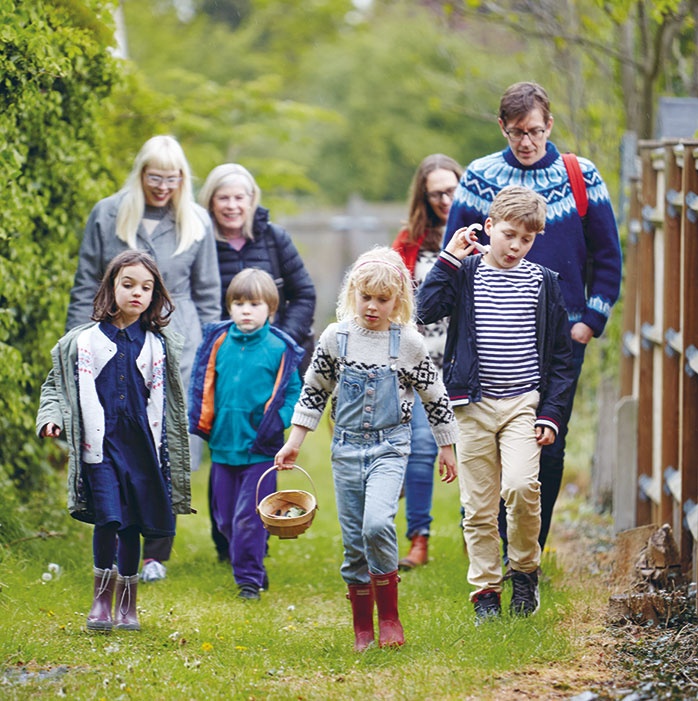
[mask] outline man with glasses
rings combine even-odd
[[[553,124],[548,95],[540,85],[530,82],[519,82],[509,87],[501,97],[498,124],[509,145],[504,150],[475,160],[466,169],[456,190],[447,225],[444,247],[457,229],[476,223],[484,224],[492,201],[498,192],[507,185],[521,185],[533,189],[546,199],[547,217],[544,235],[537,237],[527,259],[545,266],[559,273],[559,283],[569,316],[576,375],[565,417],[555,442],[541,451],[540,469],[542,522],[539,543],[543,549],[548,535],[554,505],[559,492],[563,473],[565,442],[578,378],[583,364],[585,348],[592,338],[601,335],[620,290],[621,276],[621,251],[616,223],[606,185],[592,162],[584,158],[578,158],[588,199],[588,210],[584,220],[580,217],[566,167],[558,150],[549,139]],[[506,522],[500,509],[500,532],[504,540],[506,561]],[[479,234],[480,242],[488,243],[484,234]]]

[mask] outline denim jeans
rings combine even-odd
[[[369,572],[376,574],[386,574],[397,570],[398,552],[395,518],[410,448],[411,429],[406,423],[389,429],[358,432],[336,428],[332,444],[332,466],[338,515],[344,546],[344,560],[340,570],[341,575],[347,584],[362,584],[370,582]]]
[[[411,425],[412,432],[411,449],[407,465],[404,485],[407,527],[406,537],[411,538],[417,535],[430,535],[431,512],[434,478],[434,467],[438,449],[420,397],[415,392],[415,397]]]

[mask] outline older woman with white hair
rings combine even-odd
[[[215,233],[221,288],[221,310],[223,319],[229,318],[224,299],[229,283],[235,275],[245,268],[258,268],[267,272],[274,278],[280,297],[279,307],[272,323],[290,335],[307,352],[300,369],[302,375],[312,354],[314,342],[312,326],[316,302],[315,286],[291,237],[284,229],[270,221],[268,210],[260,205],[261,192],[251,173],[239,164],[227,163],[215,167],[209,174],[199,193],[199,203],[209,211]],[[212,535],[220,560],[228,559],[228,545],[212,520]]]
[[[169,326],[184,337],[181,365],[182,379],[187,390],[196,349],[202,339],[202,328],[206,324],[220,319],[220,280],[217,274],[217,258],[210,217],[194,200],[190,168],[180,144],[173,136],[161,135],[150,138],[141,148],[123,188],[118,192],[98,202],[89,216],[79,251],[78,266],[70,296],[66,329],[90,321],[94,296],[109,262],[120,252],[131,248],[146,251],[155,259],[175,307]],[[145,582],[164,578],[166,570],[162,563],[170,558],[172,538],[145,540],[141,576]],[[198,466],[202,447],[201,439],[195,438],[191,441],[193,469]]]

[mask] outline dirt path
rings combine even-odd
[[[579,589],[580,583],[589,595],[573,601],[577,609],[571,620],[579,649],[578,656],[566,664],[502,675],[497,698],[505,701],[570,699],[585,692],[588,700],[623,699],[638,683],[618,667],[615,651],[619,641],[605,626],[605,620],[614,550],[614,538],[610,519],[591,512],[573,515],[570,505],[561,500],[556,516],[557,520],[551,533],[552,545],[564,574],[564,584]]]

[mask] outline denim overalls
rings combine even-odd
[[[389,336],[390,366],[366,370],[346,367],[346,353],[349,327],[347,321],[338,325],[339,374],[334,433],[332,444],[332,464],[338,514],[344,545],[344,560],[340,572],[346,584],[361,584],[370,582],[369,571],[374,574],[386,574],[397,570],[398,552],[395,520],[410,447],[411,430],[409,424],[400,423],[401,417],[397,365],[400,342],[400,325],[391,324]]]

